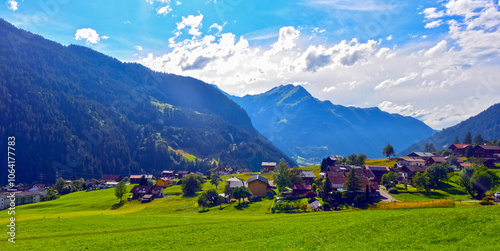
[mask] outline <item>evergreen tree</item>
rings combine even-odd
[[[472,137],[471,132],[468,132],[465,136],[463,142],[463,144],[472,144]]]
[[[332,191],[332,185],[328,177],[323,181],[323,185],[321,190],[319,194],[319,195],[322,199],[322,200],[326,202],[330,200],[330,194]]]
[[[456,137],[454,143],[452,144],[460,144],[460,141],[458,137]]]
[[[427,143],[426,142],[423,152],[429,152],[429,144]]]
[[[476,145],[482,145],[484,144],[484,140],[481,134],[477,134],[474,138],[473,140],[473,144]]]
[[[434,143],[430,143],[428,151],[429,152],[433,153],[437,151],[436,150],[433,144]]]
[[[346,197],[352,201],[356,194],[361,188],[360,184],[359,183],[359,179],[354,168],[352,168],[348,174],[347,176],[347,180],[345,181],[344,186],[346,190]]]
[[[321,172],[326,172],[328,166],[327,165],[327,160],[328,159],[324,158],[321,163]]]

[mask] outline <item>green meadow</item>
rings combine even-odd
[[[190,250],[254,250],[258,249],[271,250],[337,250],[341,249],[356,250],[383,250],[410,249],[441,250],[445,249],[462,250],[498,250],[500,238],[500,206],[481,206],[471,203],[456,203],[455,207],[441,208],[387,210],[361,210],[355,209],[327,212],[287,213],[271,214],[270,209],[274,201],[266,199],[256,203],[238,205],[237,203],[209,208],[205,213],[197,205],[197,197],[172,196],[180,191],[180,186],[173,186],[164,190],[167,197],[143,204],[137,201],[126,202],[120,205],[114,195],[114,189],[86,192],[78,192],[62,196],[58,200],[20,206],[16,210],[16,244],[8,243],[6,233],[0,244],[0,250],[169,250],[173,249]],[[5,226],[8,222],[7,211],[1,211],[0,224]],[[203,189],[213,188],[209,183],[205,183]],[[217,189],[222,192],[223,183]]]

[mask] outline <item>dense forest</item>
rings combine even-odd
[[[15,136],[17,182],[54,182],[56,177],[71,177],[98,178],[103,174],[117,174],[126,175],[144,173],[158,174],[163,169],[203,171],[213,168],[216,164],[258,170],[262,161],[279,161],[282,157],[294,167],[294,162],[274,146],[255,129],[245,111],[214,87],[192,78],[154,72],[138,64],[124,63],[85,47],[71,45],[67,47],[18,29],[0,18],[0,139]],[[188,160],[174,151],[180,149],[199,158],[194,161]],[[0,151],[7,153],[6,141],[1,144]],[[0,163],[7,163],[5,154],[0,154]],[[6,169],[2,168],[2,177],[6,177]],[[1,179],[0,184],[6,183],[7,179]]]
[[[414,151],[422,151],[425,147],[426,144],[433,144],[437,151],[448,148],[450,145],[454,144],[455,139],[459,138],[460,140],[464,139],[465,135],[470,132],[472,135],[476,135],[480,134],[485,140],[493,141],[500,138],[500,103],[493,105],[484,111],[454,126],[445,129],[426,139],[412,145],[400,153],[399,156],[404,156]]]

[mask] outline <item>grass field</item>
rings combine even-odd
[[[384,159],[368,159],[365,161],[365,165],[383,166],[392,167],[397,163],[397,162],[396,158],[392,158],[388,159],[386,158],[382,158]]]
[[[323,249],[328,250],[336,249],[362,250],[427,249],[494,250],[498,248],[500,225],[500,206],[483,207],[467,203],[459,204],[455,207],[441,208],[385,210],[360,210],[354,209],[337,212],[295,213],[270,214],[269,210],[274,201],[265,199],[260,202],[238,206],[237,203],[227,205],[221,210],[217,207],[210,208],[208,212],[201,212],[196,203],[197,197],[170,196],[145,204],[134,201],[118,205],[113,189],[88,192],[78,192],[62,196],[57,200],[20,206],[16,210],[16,244],[0,241],[0,250],[152,250],[157,249],[206,250],[252,250],[256,249],[275,250]],[[7,212],[1,210],[0,225],[8,224]],[[165,194],[180,192],[180,186],[173,186],[165,189]],[[203,189],[213,188],[209,183],[205,183]],[[219,185],[218,190],[223,191],[223,185]]]

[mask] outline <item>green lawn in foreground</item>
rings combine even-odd
[[[414,249],[441,250],[445,249],[478,250],[498,250],[500,223],[500,206],[483,207],[472,204],[457,204],[456,208],[411,209],[401,210],[351,210],[336,212],[299,213],[293,214],[270,214],[269,209],[274,201],[265,199],[260,202],[238,206],[237,203],[225,205],[223,211],[214,206],[202,214],[196,204],[197,197],[174,196],[169,198],[157,199],[150,203],[142,204],[137,201],[127,202],[120,207],[115,206],[118,201],[114,196],[114,188],[91,192],[79,192],[62,196],[58,200],[16,207],[16,215],[17,237],[15,246],[3,240],[0,244],[0,250],[108,250],[152,250],[156,249],[207,250],[263,249],[268,250],[313,249],[336,250],[348,249],[353,250],[379,250]],[[6,211],[1,211],[0,224],[5,226],[8,222]],[[214,187],[208,183],[204,183],[204,189]],[[175,186],[165,190],[179,189]]]

